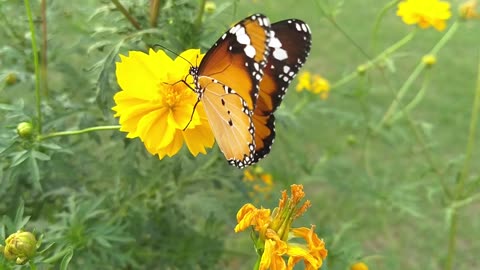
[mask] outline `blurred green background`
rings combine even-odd
[[[247,201],[273,210],[282,191],[294,183],[303,184],[312,206],[305,215],[293,224],[299,227],[317,224],[317,234],[325,240],[329,254],[322,269],[348,269],[354,262],[363,261],[372,269],[445,269],[452,219],[457,221],[456,249],[454,255],[454,270],[479,269],[480,235],[479,203],[480,165],[479,128],[464,191],[456,202],[447,196],[440,182],[453,192],[464,163],[479,62],[480,20],[461,22],[457,32],[436,56],[438,63],[421,74],[404,100],[412,100],[426,78],[429,82],[425,96],[408,116],[373,133],[396,93],[424,56],[433,48],[446,32],[418,29],[413,40],[381,61],[364,75],[331,90],[326,101],[310,93],[297,93],[293,82],[281,108],[277,112],[277,137],[270,155],[259,163],[264,172],[272,175],[274,185],[271,191],[256,198],[250,197],[251,187],[242,181],[244,172],[227,164],[216,146],[206,154],[194,158],[184,149],[174,157],[161,160],[148,154],[139,140],[129,140],[119,131],[105,131],[53,138],[39,142],[18,137],[14,128],[22,121],[35,122],[35,85],[30,31],[23,1],[0,0],[0,151],[0,217],[0,235],[4,238],[22,227],[45,237],[40,249],[49,248],[34,259],[41,269],[50,269],[72,254],[69,269],[251,269],[256,259],[249,233],[233,234],[236,211]],[[156,29],[147,35],[134,28],[110,1],[46,1],[47,27],[47,72],[48,92],[42,90],[43,133],[117,124],[111,111],[113,96],[119,89],[115,81],[114,62],[132,50],[146,50],[146,44],[160,44],[177,52],[200,47],[204,52],[235,22],[253,13],[265,13],[272,22],[288,18],[299,18],[308,23],[313,33],[311,54],[303,70],[325,77],[333,85],[412,31],[415,26],[407,26],[395,15],[396,5],[387,10],[379,25],[376,39],[372,39],[376,18],[389,1],[290,1],[216,1],[216,10],[205,13],[201,26],[196,23],[200,1],[162,1]],[[149,28],[149,0],[121,1],[144,30]],[[33,1],[31,5],[38,44],[42,45],[41,1]],[[461,1],[451,1],[453,15],[447,25],[458,19],[457,9]],[[0,269],[13,269],[13,264],[1,258]],[[367,54],[368,58],[341,32],[345,32]],[[16,80],[12,83],[7,80],[13,74]],[[30,216],[25,223],[19,216]]]

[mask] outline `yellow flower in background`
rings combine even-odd
[[[308,199],[304,203],[300,204],[305,195],[302,185],[294,185],[291,186],[291,197],[287,196],[287,192],[283,191],[278,207],[271,212],[269,209],[257,208],[251,204],[244,205],[237,213],[237,225],[234,230],[239,232],[251,227],[255,233],[253,237],[256,249],[259,254],[259,270],[276,269],[293,269],[298,262],[303,261],[305,265],[306,269],[319,269],[322,265],[328,253],[323,240],[319,238],[315,231],[315,226],[313,225],[309,228],[304,227],[296,228],[292,228],[292,224],[294,220],[302,215],[311,205]],[[305,243],[301,243],[298,239],[302,239]],[[288,258],[287,262],[284,260]]]
[[[306,72],[302,72],[298,77],[298,83],[296,87],[297,92],[302,92],[300,91],[311,89],[311,73],[307,71]]]
[[[259,166],[253,166],[255,167],[250,167],[244,170],[244,174],[243,181],[251,191],[248,192],[249,196],[257,202],[260,200],[268,199],[270,197],[273,187],[274,183],[273,182],[273,178],[271,174],[267,173]]]
[[[464,19],[480,19],[480,15],[477,11],[477,0],[469,0],[460,5],[459,10],[460,16]]]
[[[362,262],[356,262],[358,263],[354,263],[350,268],[350,270],[368,270],[368,266],[364,263]]]
[[[424,29],[432,26],[439,31],[443,31],[446,27],[446,22],[451,16],[450,8],[450,4],[445,1],[433,0],[406,0],[399,3],[397,13],[398,16],[402,17],[403,22],[408,25],[417,24]]]
[[[139,138],[151,154],[158,155],[160,159],[166,156],[173,156],[179,151],[185,141],[190,152],[195,156],[199,153],[206,153],[206,147],[211,148],[214,143],[214,138],[201,102],[197,106],[194,112],[194,107],[198,99],[197,94],[192,91],[185,83],[181,82],[189,72],[190,64],[186,61],[182,57],[194,63],[198,62],[197,57],[201,51],[192,49],[184,52],[173,61],[164,51],[156,51],[150,50],[148,54],[138,51],[130,51],[128,56],[120,55],[121,62],[116,62],[116,74],[118,83],[122,90],[114,95],[116,106],[112,108],[116,113],[114,117],[119,117],[120,130],[127,133],[127,138]],[[189,86],[193,87],[191,80]]]
[[[315,94],[319,94],[320,98],[324,100],[328,98],[330,89],[330,82],[321,76],[316,74],[312,76],[311,72],[306,71],[301,73],[298,78],[298,83],[296,87],[297,92],[301,92],[305,90]]]
[[[315,75],[313,78],[312,88],[312,92],[320,95],[320,98],[324,100],[328,98],[329,93],[330,89],[330,84],[327,80],[322,77],[318,75]]]

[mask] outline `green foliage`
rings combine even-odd
[[[311,92],[296,93],[294,84],[276,115],[277,137],[271,153],[260,165],[274,177],[274,188],[269,200],[256,201],[258,207],[272,208],[277,204],[279,191],[294,183],[303,184],[313,207],[297,223],[306,226],[316,223],[318,236],[324,237],[329,254],[322,269],[347,269],[354,261],[364,261],[373,269],[448,269],[449,260],[454,260],[457,269],[475,269],[480,267],[477,257],[480,226],[477,216],[480,196],[478,125],[475,116],[479,106],[471,108],[477,77],[479,32],[478,21],[461,21],[454,15],[444,33],[420,29],[410,33],[395,15],[396,1],[381,3],[377,1],[217,1],[215,11],[201,13],[203,1],[161,1],[156,21],[152,23],[153,1],[18,1],[0,0],[0,168],[0,241],[21,229],[33,232],[39,241],[37,255],[22,267],[0,256],[0,269],[25,269],[33,266],[45,269],[251,269],[256,259],[249,237],[233,234],[236,212],[244,203],[254,200],[247,196],[251,190],[241,181],[243,172],[228,165],[217,148],[195,158],[184,148],[179,154],[161,160],[147,153],[139,139],[128,139],[119,131],[111,109],[114,105],[113,96],[120,89],[115,80],[115,62],[132,50],[146,51],[159,45],[176,52],[199,47],[204,51],[236,20],[254,12],[266,13],[273,21],[296,17],[308,22],[313,33],[313,48],[304,70],[331,80],[331,90],[326,100]],[[24,4],[31,5],[40,62],[38,67],[39,82],[36,86],[32,39]],[[426,69],[420,59],[427,54],[436,55],[438,62]],[[42,11],[47,15],[47,37],[43,33]],[[31,129],[20,128],[19,123],[27,123]],[[115,3],[123,4],[124,14]]]

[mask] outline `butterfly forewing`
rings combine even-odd
[[[255,147],[254,163],[269,153],[275,136],[275,127],[274,123],[275,119],[273,113],[280,104],[291,82],[305,62],[310,51],[311,43],[311,33],[307,24],[300,20],[294,19],[289,19],[272,24],[270,41],[268,45],[270,53],[268,57],[267,64],[264,70],[264,75],[260,85],[259,94],[253,116],[253,121],[255,128]]]
[[[271,33],[269,19],[260,14],[255,14],[239,22],[223,35],[206,54],[197,70],[193,72],[197,92],[203,103],[211,127],[219,147],[229,162],[231,164],[241,168],[253,163],[255,147],[254,132],[254,126],[252,118],[258,94],[259,84],[262,77],[269,51],[268,45]]]
[[[235,90],[245,101],[250,109],[254,108],[258,92],[258,86],[263,74],[262,71],[265,66],[269,50],[267,45],[269,41],[270,33],[270,24],[268,18],[260,14],[255,14],[239,22],[223,35],[207,53],[203,59],[198,72],[200,76],[207,76],[217,80]]]

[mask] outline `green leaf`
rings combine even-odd
[[[39,144],[41,145],[39,146],[41,146],[48,149],[53,150],[60,150],[63,148],[57,144],[51,143],[47,143],[43,142]]]
[[[68,269],[68,265],[71,260],[73,256],[73,250],[72,248],[68,248],[68,250],[64,257],[63,258],[60,265],[60,270],[66,270]]]
[[[37,190],[41,191],[42,189],[40,181],[40,174],[38,164],[35,157],[33,153],[35,151],[32,151],[30,155],[29,162],[31,172],[32,180],[34,186]]]
[[[40,160],[46,161],[52,159],[48,155],[38,151],[34,150],[32,150],[32,155],[35,159],[39,159]]]
[[[19,165],[25,161],[29,156],[29,152],[27,150],[23,150],[23,151],[16,152],[12,159],[12,163],[10,166],[10,167],[14,167]]]

